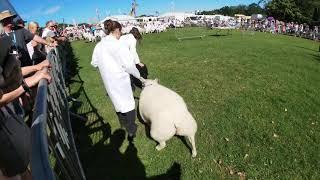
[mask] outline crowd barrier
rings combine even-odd
[[[66,60],[66,55],[62,47],[54,48],[48,53],[47,58],[50,62],[52,66],[50,72],[53,81],[49,84],[46,80],[41,80],[39,84],[34,109],[33,120],[31,129],[32,139],[32,143],[31,166],[32,176],[34,180],[53,180],[57,179],[76,180],[85,180],[86,178],[80,162],[74,140],[70,119],[70,114],[68,104],[66,88],[64,77]]]

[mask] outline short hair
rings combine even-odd
[[[30,30],[30,28],[37,25],[38,26],[40,25],[36,22],[32,21],[30,22],[29,22],[28,26],[28,30]]]

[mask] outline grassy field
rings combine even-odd
[[[147,64],[150,72],[150,78],[159,78],[160,83],[176,91],[184,98],[198,125],[196,140],[198,151],[197,159],[192,157],[182,138],[175,137],[168,142],[166,148],[159,152],[155,150],[156,143],[147,136],[145,127],[140,121],[134,147],[128,146],[110,101],[105,91],[99,74],[90,64],[94,43],[78,42],[72,43],[74,58],[74,67],[77,67],[79,73],[73,77],[70,86],[70,94],[82,102],[73,104],[71,109],[88,118],[89,121],[73,120],[81,160],[89,180],[104,179],[199,179],[320,179],[320,63],[319,44],[312,41],[286,36],[261,33],[243,33],[235,30],[231,35],[203,29],[186,29],[158,34],[145,35],[143,41],[138,50],[142,61]],[[204,39],[192,39],[179,42],[174,36],[193,36],[196,35],[207,35]],[[139,97],[139,91],[135,96]]]

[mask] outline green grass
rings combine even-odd
[[[197,158],[192,159],[188,149],[179,138],[175,137],[168,142],[166,148],[158,153],[155,149],[156,143],[147,137],[144,125],[140,123],[135,144],[137,152],[135,159],[128,160],[125,151],[128,145],[126,141],[116,154],[110,152],[110,133],[120,128],[119,123],[109,99],[106,95],[99,73],[90,65],[92,52],[95,44],[80,42],[71,43],[79,64],[79,75],[84,82],[82,92],[78,91],[81,85],[77,82],[71,83],[71,93],[84,102],[76,108],[78,113],[87,116],[89,120],[74,128],[78,130],[80,154],[88,179],[109,179],[111,170],[117,172],[113,179],[136,170],[143,176],[150,177],[166,173],[176,161],[180,168],[175,169],[181,173],[181,179],[214,179],[239,178],[238,172],[244,173],[247,179],[320,179],[320,56],[318,50],[319,44],[312,41],[286,36],[257,33],[253,35],[236,31],[228,36],[216,36],[214,31],[193,28],[157,34],[145,35],[142,43],[139,47],[139,54],[143,62],[147,64],[150,72],[150,78],[160,78],[160,83],[178,92],[185,100],[189,109],[194,116],[198,124],[198,130],[196,138],[198,151]],[[178,42],[174,36],[203,35],[207,35],[203,40],[195,39]],[[96,112],[83,114],[95,108]],[[119,156],[120,160],[114,160],[114,156]]]

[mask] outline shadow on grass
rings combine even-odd
[[[181,168],[180,164],[176,163],[164,174],[152,177],[147,177],[145,167],[144,165],[138,156],[138,150],[133,143],[130,143],[123,154],[120,149],[126,139],[126,132],[121,129],[117,129],[112,134],[112,128],[108,122],[108,120],[102,117],[89,98],[83,86],[84,83],[78,73],[70,76],[68,84],[78,88],[69,96],[73,99],[77,99],[71,102],[70,110],[76,114],[76,116],[72,116],[71,119],[72,127],[74,132],[74,136],[80,159],[87,178],[88,180],[107,179],[113,180],[122,179],[131,179],[174,180],[179,180],[181,177]],[[70,59],[70,63],[72,63],[79,60],[76,58]],[[79,71],[78,66],[73,70]],[[84,118],[78,118],[77,116],[80,116]],[[77,62],[73,63],[77,65]]]
[[[230,35],[222,34],[213,34],[208,36],[213,37],[223,37],[228,36]]]
[[[314,54],[314,53],[310,55],[312,59],[320,63],[320,52],[316,54]]]
[[[318,49],[313,49],[307,48],[302,46],[294,45],[294,47],[306,50],[314,52],[318,52]]]

